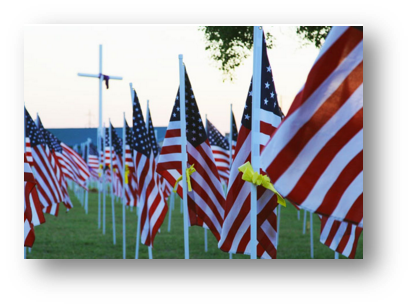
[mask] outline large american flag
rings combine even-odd
[[[229,142],[218,130],[207,118],[206,127],[207,125],[207,133],[216,164],[220,178],[227,186],[228,184],[230,169],[230,146]]]
[[[218,245],[220,249],[227,252],[250,254],[250,228],[251,224],[250,213],[251,183],[243,180],[242,175],[238,170],[239,167],[248,161],[251,163],[251,150],[252,144],[251,140],[252,102],[252,82],[251,82],[243,115],[234,157],[230,174],[227,197],[225,205],[225,215],[222,235]],[[282,113],[278,104],[271,67],[268,58],[265,40],[264,39],[262,49],[261,94],[261,99],[259,112],[260,124],[260,134],[258,140],[253,140],[253,143],[259,143],[261,148],[266,144],[270,136],[280,124],[282,117]],[[257,256],[264,258],[276,258],[277,248],[277,218],[274,210],[277,205],[277,197],[273,192],[260,186],[257,189]],[[264,173],[261,169],[259,173]]]
[[[24,246],[32,247],[35,239],[35,235],[34,231],[35,221],[33,221],[33,217],[39,214],[43,224],[45,222],[43,214],[41,210],[41,205],[38,199],[36,187],[36,182],[29,164],[26,157],[26,152],[24,155]],[[35,208],[40,208],[39,212],[37,213]]]
[[[196,171],[191,176],[192,192],[188,192],[187,204],[188,202],[189,220],[191,225],[197,225],[209,228],[216,238],[219,239],[224,215],[224,193],[212,152],[203,124],[187,72],[186,71],[185,76],[186,127],[188,167],[194,164]],[[159,162],[157,166],[157,172],[161,175],[173,186],[182,173],[181,140],[180,108],[179,91],[177,95],[159,158]],[[180,181],[177,190],[180,197],[183,198],[182,182]]]
[[[363,227],[363,36],[362,27],[334,26],[326,39],[301,91],[297,95],[284,121],[268,143],[262,154],[262,164],[279,193],[304,209],[328,217]]]
[[[45,210],[52,215],[57,215],[58,213],[59,203],[64,200],[55,168],[56,168],[56,162],[38,128],[32,119],[26,108],[25,109],[25,120],[26,142],[26,151],[32,158],[34,175],[37,182],[38,193],[39,199]]]
[[[141,242],[148,246],[153,246],[154,239],[167,213],[167,204],[164,199],[161,191],[157,184],[155,169],[155,164],[154,154],[150,143],[150,139],[145,124],[141,108],[136,92],[134,90],[133,113],[133,129],[131,147],[134,152],[134,163],[137,182],[138,205],[141,216]]]

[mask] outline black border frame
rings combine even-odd
[[[197,295],[252,296],[283,295],[367,295],[376,293],[387,288],[397,275],[402,251],[402,218],[402,56],[397,32],[392,23],[380,15],[362,10],[339,10],[307,11],[237,10],[229,11],[201,10],[93,11],[55,10],[31,15],[18,28],[12,47],[12,216],[12,260],[17,277],[26,287],[39,294],[48,295],[140,295],[144,296]],[[363,259],[341,260],[310,259],[269,261],[225,260],[23,260],[23,220],[17,217],[23,216],[23,132],[24,46],[24,24],[48,24],[84,24],[91,23],[114,24],[162,24],[166,23],[199,24],[363,24],[364,38],[364,150],[364,191],[365,197],[364,210],[365,222]]]

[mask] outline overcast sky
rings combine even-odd
[[[115,127],[122,127],[123,111],[127,120],[131,125],[132,110],[129,83],[132,82],[144,110],[149,99],[154,126],[167,126],[175,99],[179,84],[178,55],[182,53],[202,117],[206,114],[209,120],[222,132],[229,132],[229,111],[231,102],[238,126],[239,126],[252,74],[252,54],[235,72],[235,81],[223,81],[223,76],[205,48],[204,34],[198,30],[199,26],[107,25],[102,26],[90,25],[52,25],[42,26],[25,26],[24,35],[24,98],[26,106],[33,118],[38,111],[45,128],[88,127],[98,127],[98,80],[94,78],[78,77],[77,72],[98,74],[99,64],[99,44],[103,44],[103,74],[123,77],[122,81],[110,80],[110,89],[103,88],[103,121],[107,126],[109,117]],[[265,31],[273,34],[275,38],[275,47],[268,52],[277,91],[284,112],[287,112],[294,97],[304,83],[307,75],[318,53],[318,49],[311,45],[303,46],[303,42],[295,33],[296,26],[264,26]]]

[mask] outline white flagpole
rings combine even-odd
[[[125,200],[125,187],[126,183],[125,181],[126,171],[125,173],[126,167],[126,149],[125,151],[126,143],[126,125],[125,112],[123,112],[123,170],[124,170],[123,174],[123,178],[122,199],[122,207],[123,227],[123,259],[126,259],[126,227],[125,216],[126,218],[125,211],[125,205],[126,207]]]
[[[97,142],[98,148],[97,153],[98,151],[98,157],[99,165],[98,174],[101,174],[102,177],[99,177],[97,181],[98,197],[98,229],[102,228],[101,227],[101,197],[102,187],[103,171],[103,165],[101,159],[101,141],[100,136],[101,130],[99,127],[97,130]]]
[[[116,242],[116,238],[115,219],[114,198],[113,188],[114,182],[114,171],[112,155],[113,148],[112,143],[112,129],[111,120],[109,120],[109,139],[110,145],[109,143],[110,149],[110,164],[111,172],[110,170],[111,176],[111,191],[112,211],[112,217],[113,237],[113,243],[115,246]]]
[[[181,53],[179,56],[180,89],[179,94],[180,109],[181,137],[182,161],[182,175],[183,197],[184,221],[184,241],[185,259],[189,259],[189,233],[188,228],[189,222],[188,218],[187,191],[188,187],[187,186],[186,170],[187,166],[186,129],[185,104],[185,68],[183,62],[183,56]]]
[[[24,155],[26,152],[26,132],[25,134],[26,126],[26,119],[25,108],[25,104],[24,102],[24,107],[23,109],[24,115],[23,119],[24,117],[23,123],[24,121]],[[24,259],[26,259],[26,253],[27,249],[24,245],[24,242],[23,244],[24,248]],[[24,225],[23,227],[23,243],[24,241],[25,241],[24,232]],[[23,191],[25,191],[25,181],[24,183],[24,187]],[[23,207],[24,209],[25,211],[25,207]],[[30,204],[31,203],[27,204],[30,205]]]
[[[303,225],[303,234],[307,233],[306,232],[306,220],[307,212],[308,211],[304,210],[304,214]]]
[[[313,214],[314,213],[310,212],[310,236],[311,258],[314,258],[314,253],[313,236]]]
[[[138,204],[139,200],[138,198],[136,211],[137,219],[137,229],[136,242],[135,259],[139,259],[139,252],[140,234],[140,226],[141,218],[140,213],[139,211],[140,207]],[[132,105],[134,109],[134,104],[133,106],[134,100],[134,94],[133,87],[132,83],[129,83],[131,96],[132,104]],[[134,150],[132,151],[133,159],[133,164],[135,160],[135,157]]]
[[[277,246],[279,242],[280,227],[280,223],[281,211],[281,205],[278,205],[276,209],[278,208],[277,213]]]
[[[260,171],[260,144],[259,140],[260,128],[260,120],[259,115],[260,111],[261,91],[261,76],[262,54],[262,36],[263,32],[262,27],[254,26],[253,58],[253,70],[252,93],[252,117],[251,140],[251,163],[254,170],[259,173]],[[251,259],[257,259],[257,186],[252,184],[251,187],[251,206],[250,215],[251,221],[250,244]]]
[[[207,230],[208,229],[204,228],[204,246],[205,252],[208,252],[208,243],[207,234]],[[208,139],[208,129],[207,114],[205,114],[205,131]]]
[[[102,130],[102,85],[104,78],[103,74],[102,73],[102,45],[99,45],[99,75],[93,74],[78,73],[78,76],[87,77],[98,78],[99,80],[99,126],[97,132],[98,137],[97,138],[97,145],[99,155],[101,152],[101,143],[100,139]],[[99,186],[99,210],[100,208],[100,198],[101,188],[104,188],[104,184],[99,183],[101,184],[97,185]],[[114,76],[109,76],[109,79],[116,80],[122,80],[122,77]],[[99,213],[98,228],[100,228],[100,210]],[[105,199],[103,199],[103,202],[105,202]],[[105,194],[104,191],[103,194]],[[102,232],[105,233],[105,231]]]
[[[86,183],[87,191],[86,189],[85,204],[85,210],[87,215],[88,213],[88,201],[89,195],[88,190],[90,187],[90,183],[89,185],[90,180],[88,179],[87,179]],[[89,138],[88,138],[86,146],[87,153],[87,157],[86,162],[88,166],[89,163],[89,151],[91,139]]]
[[[229,148],[229,167],[231,173],[232,159],[232,148],[233,130],[233,119],[232,106],[232,102],[230,105],[230,131]],[[232,253],[229,253],[229,259],[232,259]],[[227,195],[228,190],[228,186],[227,185],[226,194]]]
[[[171,192],[169,196],[169,208],[168,225],[168,232],[170,232],[171,228],[171,219],[172,211],[174,208],[174,201],[175,199],[174,194],[176,193],[172,192]]]
[[[300,210],[297,210],[297,217],[299,221],[300,219]]]
[[[103,181],[102,185],[103,193],[103,230],[103,234],[105,234],[106,218],[106,173],[104,170],[103,175]],[[103,168],[105,164],[105,148],[103,151]],[[105,135],[105,125],[104,123],[103,128],[103,130]],[[104,141],[104,146],[102,147],[105,147],[105,143]]]
[[[149,135],[149,100],[147,100],[146,116],[145,121],[146,119],[146,125],[147,135]],[[150,246],[148,246],[148,249],[149,259],[153,259],[152,256],[152,247]],[[148,212],[147,210],[147,214],[148,216]],[[151,170],[151,167],[150,168]],[[154,181],[154,178],[153,179]],[[150,232],[150,229],[149,230]]]
[[[335,252],[335,258],[333,259],[339,259],[339,253],[337,252]]]

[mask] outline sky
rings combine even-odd
[[[224,76],[211,58],[210,52],[205,50],[205,40],[203,32],[199,31],[199,26],[185,25],[178,26],[174,25],[32,25],[24,27],[24,99],[26,108],[34,119],[37,112],[46,128],[81,128],[98,126],[98,112],[99,92],[98,79],[94,78],[78,77],[78,73],[99,74],[99,45],[103,44],[103,74],[117,76],[121,76],[123,80],[110,80],[108,90],[103,86],[103,122],[107,126],[110,119],[114,127],[122,127],[123,111],[129,124],[131,124],[132,113],[130,89],[130,82],[135,88],[144,111],[148,100],[154,125],[167,127],[179,85],[179,66],[178,55],[182,54],[202,118],[206,117],[223,133],[229,132],[231,103],[235,117],[239,127],[252,75],[252,53],[234,73],[236,79],[223,82]],[[285,115],[295,96],[302,87],[319,51],[311,44],[307,44],[295,34],[296,26],[277,26],[265,25],[264,30],[271,33],[275,37],[274,46],[268,53],[279,101]]]

